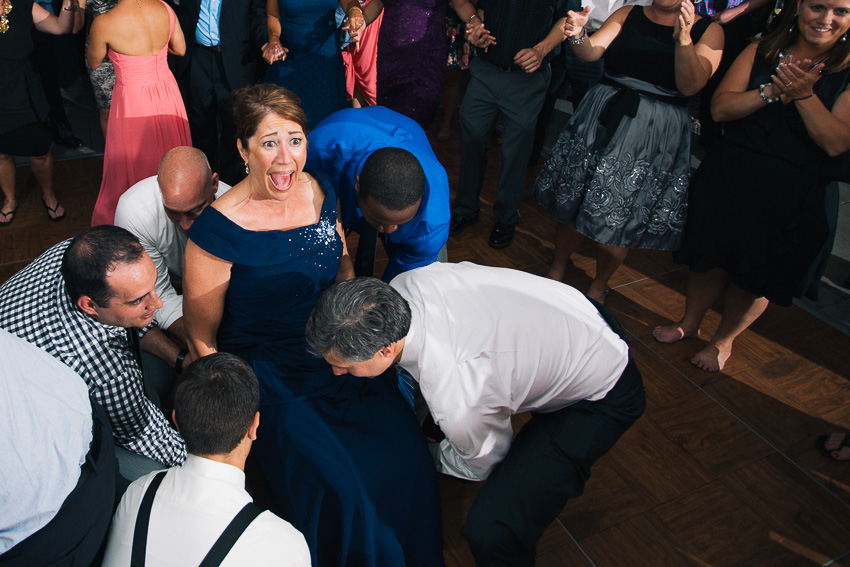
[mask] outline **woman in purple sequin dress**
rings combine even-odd
[[[447,50],[446,39],[446,0],[384,0],[384,16],[378,43],[377,67],[378,103],[416,120],[424,129],[429,126],[441,102],[444,88]]]

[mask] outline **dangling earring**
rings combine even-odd
[[[842,43],[846,43],[848,39],[847,32],[845,32],[839,41]]]
[[[793,34],[797,26],[798,16],[799,15],[795,14],[792,19],[791,25],[789,29],[789,34]]]
[[[245,162],[245,173],[247,176],[250,172],[249,167],[247,162]]]

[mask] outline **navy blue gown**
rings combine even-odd
[[[435,468],[415,419],[390,376],[369,379],[334,375],[327,362],[308,353],[304,332],[307,319],[320,294],[335,280],[343,246],[336,229],[337,199],[326,176],[314,173],[326,192],[319,223],[285,231],[251,231],[241,228],[212,207],[207,207],[191,228],[190,239],[207,252],[233,264],[218,339],[218,349],[239,355],[251,363],[259,379],[261,392],[260,427],[253,448],[272,510],[302,531],[310,547],[314,566],[443,565],[439,496]]]

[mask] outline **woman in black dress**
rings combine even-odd
[[[55,35],[65,34],[82,27],[82,14],[78,0],[64,0],[58,16],[52,14],[31,0],[0,0],[0,102],[0,186],[4,199],[0,208],[0,227],[12,223],[17,205],[15,193],[15,155],[29,156],[30,165],[43,191],[42,198],[49,220],[59,221],[66,216],[53,191],[53,160],[50,150],[52,135],[43,121],[45,117],[37,114],[35,100],[44,95],[29,59],[33,47],[32,28]]]
[[[723,40],[721,27],[695,15],[691,0],[654,0],[650,6],[626,6],[614,12],[596,32],[588,36],[585,26],[590,8],[578,13],[569,11],[564,32],[578,60],[595,61],[604,56],[605,73],[600,83],[589,91],[564,129],[532,188],[532,195],[558,223],[555,240],[555,258],[547,277],[561,281],[571,256],[587,236],[597,243],[598,256],[595,276],[586,295],[604,304],[609,279],[633,248],[676,250],[681,242],[686,212],[690,165],[691,120],[687,109],[688,97],[700,91],[719,65]]]
[[[722,322],[707,346],[690,359],[694,365],[709,371],[720,371],[731,354],[733,340],[760,316],[770,301],[789,306],[828,235],[821,171],[828,157],[840,155],[850,149],[850,41],[850,0],[800,0],[787,7],[775,31],[748,46],[733,64],[711,100],[714,119],[726,123],[724,138],[707,154],[692,183],[688,215],[683,246],[673,259],[690,267],[685,314],[679,322],[654,329],[656,340],[667,343],[698,336],[700,324],[709,307],[726,292]]]

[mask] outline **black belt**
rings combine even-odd
[[[202,49],[218,53],[222,52],[221,51],[221,46],[219,45],[209,46],[198,43],[195,43],[195,46]]]

